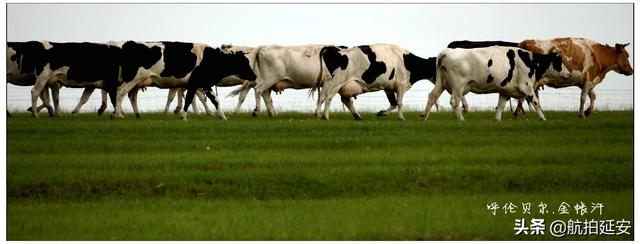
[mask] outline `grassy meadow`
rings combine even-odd
[[[506,111],[501,122],[493,121],[493,112],[471,112],[465,115],[466,121],[460,123],[451,112],[434,112],[428,121],[420,121],[418,112],[405,113],[407,121],[399,122],[395,113],[385,118],[376,118],[374,113],[363,113],[365,121],[354,121],[349,113],[332,113],[330,121],[319,120],[308,113],[281,113],[278,118],[228,114],[229,121],[191,113],[187,123],[174,114],[145,113],[137,121],[133,115],[117,121],[87,113],[72,117],[66,114],[59,118],[32,118],[26,113],[16,113],[7,119],[7,239],[13,240],[500,240],[633,239],[633,235],[554,237],[547,232],[542,236],[514,234],[514,219],[544,218],[547,226],[556,219],[630,220],[633,227],[633,111],[600,111],[581,121],[575,111],[559,112],[547,111],[548,121],[539,121],[533,112],[514,120]],[[577,215],[573,209],[569,215],[552,214],[563,201],[573,205],[580,203],[604,203],[603,214]],[[517,204],[517,213],[505,214],[502,205],[508,202]],[[501,204],[495,216],[486,208],[492,201]],[[532,202],[531,214],[523,214],[520,203]],[[539,202],[548,203],[549,213],[538,214]]]

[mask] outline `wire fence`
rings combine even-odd
[[[581,89],[574,87],[559,89],[548,88],[540,91],[540,100],[544,110],[578,110]],[[277,111],[290,111],[309,112],[315,110],[317,95],[310,98],[308,89],[300,90],[289,89],[284,91],[280,96],[272,93],[273,103]],[[633,110],[633,91],[621,89],[596,89],[596,110]],[[168,89],[149,88],[144,92],[138,92],[138,106],[141,112],[149,112],[162,111],[166,106]],[[21,87],[8,84],[7,89],[7,110],[12,111],[24,111],[31,106],[30,87]],[[360,95],[354,101],[354,105],[359,111],[368,112],[374,112],[387,108],[389,104],[384,92],[379,91]],[[433,86],[421,85],[416,84],[410,91],[405,94],[404,105],[405,111],[423,111],[427,101],[427,96]],[[469,104],[471,110],[493,110],[497,104],[498,94],[477,94],[469,93],[465,97]],[[63,112],[70,112],[79,102],[83,89],[63,88],[60,92],[60,106]],[[226,95],[238,87],[221,87],[217,89],[223,110],[228,111],[234,110],[238,102],[238,96],[230,97]],[[96,89],[86,104],[82,107],[81,112],[94,112],[100,107],[102,99],[99,90]],[[240,109],[244,112],[250,112],[255,106],[254,92],[251,89]],[[441,109],[451,110],[449,103],[450,95],[445,91],[438,100]],[[331,111],[348,111],[341,103],[340,99],[337,95],[332,101]],[[123,103],[124,112],[131,112],[132,108],[126,96]],[[177,96],[169,108],[171,112],[177,104]],[[517,101],[513,98],[510,105],[515,109]],[[196,101],[198,108],[203,111],[201,101]],[[508,102],[505,111],[511,108]],[[213,109],[212,103],[208,103],[208,107]],[[262,111],[266,110],[263,102]]]

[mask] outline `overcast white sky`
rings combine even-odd
[[[20,41],[35,40],[104,42],[112,40],[136,40],[143,41],[170,40],[207,43],[214,46],[225,43],[250,46],[270,44],[337,44],[350,46],[374,43],[392,43],[402,46],[423,57],[435,56],[450,42],[456,40],[501,40],[518,42],[524,39],[547,39],[557,37],[582,37],[608,44],[633,42],[633,4],[628,4],[7,4],[7,41]],[[597,100],[607,102],[607,96],[626,106],[632,103],[632,78],[610,72],[602,84],[595,91],[603,90]],[[432,89],[432,83],[419,81],[406,98],[406,103],[421,107],[426,103],[426,93]],[[8,109],[17,108],[23,104],[30,88],[19,88],[8,85]],[[578,103],[577,89],[558,90],[547,88],[544,92],[560,97],[567,93],[569,102]],[[375,93],[364,97],[378,97],[374,99],[359,98],[356,104],[359,108],[385,101],[383,93]],[[139,95],[149,97],[147,101],[163,105],[166,91],[151,90]],[[277,105],[285,108],[293,97],[297,97],[299,93],[289,91],[275,98]],[[77,98],[81,92],[64,89],[60,96]],[[158,111],[163,106],[140,104],[141,109]],[[483,99],[495,104],[497,97],[487,98],[479,95],[469,101],[473,105],[473,99]],[[235,98],[222,100],[225,107],[235,106]],[[72,99],[61,102],[66,107],[73,107],[77,101]],[[563,100],[545,102],[542,96],[543,106],[550,106]],[[314,102],[303,99],[302,103],[313,106]],[[633,44],[628,47],[629,54],[633,55]],[[221,89],[220,93],[224,96],[229,90]],[[253,98],[249,98],[247,104],[253,104]],[[94,95],[92,103],[99,97]]]

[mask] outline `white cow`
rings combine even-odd
[[[562,71],[562,61],[559,55],[554,52],[544,55],[538,55],[519,48],[494,46],[485,48],[465,49],[445,49],[438,55],[436,85],[430,93],[424,113],[424,120],[428,119],[430,109],[446,87],[451,87],[452,93],[450,103],[458,119],[464,120],[459,105],[461,99],[465,93],[469,91],[480,94],[489,93],[500,93],[495,119],[499,121],[506,101],[509,97],[520,98],[525,98],[533,105],[541,120],[546,120],[540,108],[538,99],[534,92],[534,87],[537,77],[543,77],[551,73],[557,73]]]
[[[271,91],[280,92],[287,88],[300,89],[307,89],[316,87],[316,83],[320,72],[320,64],[318,58],[320,51],[326,45],[315,45],[283,46],[271,45],[258,48],[258,55],[256,59],[257,69],[256,73],[258,77],[256,81],[255,90],[256,94],[261,94],[267,108],[269,115],[273,117],[277,115],[271,99]],[[254,114],[258,111],[254,110]]]

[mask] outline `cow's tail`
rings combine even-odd
[[[324,53],[328,48],[330,46],[324,46],[320,51],[318,56],[319,60],[319,72],[315,82],[315,86],[311,88],[309,94],[309,98],[313,97],[313,96],[317,89],[318,94],[320,94],[320,90],[323,83],[322,81],[323,73],[323,58],[322,58]]]
[[[246,89],[250,89],[251,85],[252,85],[250,81],[244,81],[242,85],[239,88],[232,91],[227,95],[227,97],[231,97],[239,95],[242,91]]]
[[[252,65],[252,71],[253,69],[255,76],[256,74],[256,80],[252,82],[245,82],[242,87],[238,89],[233,91],[234,95],[237,95],[243,89],[249,89],[246,87],[253,87],[255,92],[257,92],[258,88],[263,88],[259,85],[263,82],[258,81],[264,76],[262,76],[260,66],[260,54],[261,50],[265,48],[267,46],[262,45],[257,47],[256,48],[253,54],[253,59],[254,61]]]
[[[447,57],[446,53],[440,53],[442,54],[438,55],[436,62],[436,78],[435,82],[437,83],[440,82],[441,86],[443,83],[446,79],[447,71],[445,65],[442,63],[446,62],[447,58]]]

